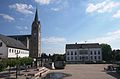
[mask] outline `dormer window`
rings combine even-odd
[[[0,42],[0,47],[2,47],[2,42]]]

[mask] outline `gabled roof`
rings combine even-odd
[[[87,43],[85,44],[66,44],[66,49],[79,49],[82,48],[80,49],[89,48],[100,48],[102,47],[98,44],[100,43]]]
[[[0,34],[0,40],[1,40],[7,45],[5,46],[16,48],[23,49],[27,49],[25,45],[18,40],[16,40],[10,37],[8,37],[4,35]]]

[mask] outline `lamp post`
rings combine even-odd
[[[34,63],[34,67],[36,68],[36,58],[33,59]]]
[[[18,73],[17,75],[18,71],[18,64],[16,64],[16,79],[18,79]],[[18,60],[18,56],[19,52],[15,53],[16,55],[16,60]]]

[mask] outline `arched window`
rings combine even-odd
[[[76,51],[75,50],[75,55],[77,55]]]
[[[2,47],[2,42],[0,42],[0,47]]]
[[[73,55],[73,51],[71,51],[71,55]]]

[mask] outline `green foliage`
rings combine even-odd
[[[115,59],[116,61],[120,61],[120,54],[116,55]]]
[[[48,58],[48,54],[47,56],[46,53],[42,53],[41,56],[43,58]]]
[[[33,61],[32,58],[28,57],[24,57],[22,60],[22,62],[26,65],[30,65],[32,62]]]
[[[0,62],[0,72],[4,70],[7,66],[7,64],[5,62],[1,61]]]
[[[8,59],[7,62],[7,66],[13,67],[16,66],[17,62],[17,60],[15,59]]]
[[[111,61],[112,59],[112,50],[110,45],[106,44],[101,44],[102,52],[102,56],[104,61]]]
[[[65,61],[65,57],[64,54],[53,54],[52,59],[52,61]]]
[[[29,65],[33,62],[32,58],[28,57],[23,57],[25,58],[12,59],[5,59],[1,61],[0,62],[0,71],[2,71],[9,66],[12,67],[16,66],[17,65]]]
[[[113,50],[112,53],[112,57],[114,61],[120,61],[120,50]]]

